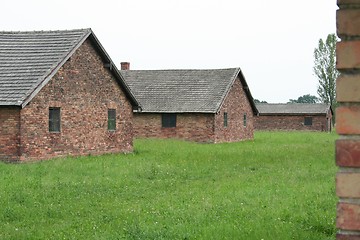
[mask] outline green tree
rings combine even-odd
[[[257,99],[254,99],[254,102],[257,103],[268,103],[265,101],[261,101]]]
[[[336,67],[336,46],[337,38],[335,34],[329,34],[327,37],[325,42],[321,39],[319,40],[318,47],[314,51],[314,65],[313,70],[318,79],[319,83],[317,91],[321,102],[329,104],[334,108],[336,107],[336,80],[339,75],[339,73]]]
[[[289,103],[315,103],[319,102],[319,98],[315,96],[308,94],[301,96],[297,99],[289,99]]]

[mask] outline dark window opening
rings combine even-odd
[[[163,128],[167,128],[176,127],[176,114],[162,114],[162,126]]]
[[[247,117],[246,113],[244,113],[243,118],[243,126],[246,127],[247,125]]]
[[[50,107],[49,110],[49,131],[52,132],[60,132],[60,108]]]
[[[304,120],[304,125],[307,126],[312,126],[312,117],[305,117]]]
[[[224,127],[227,127],[228,125],[228,116],[227,112],[224,112]]]
[[[112,131],[116,130],[116,109],[108,109],[108,130]]]

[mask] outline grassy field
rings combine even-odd
[[[257,132],[254,141],[211,145],[169,140],[135,140],[135,153],[60,159],[24,164],[10,164],[0,163],[0,239],[189,239],[330,239],[334,239],[336,211],[334,146],[335,134],[317,133]]]

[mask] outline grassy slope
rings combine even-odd
[[[335,134],[319,133],[297,133],[257,132],[254,141],[214,145],[165,140],[136,140],[134,154],[97,156],[63,159],[16,165],[0,163],[0,239],[180,239],[333,239],[335,235],[335,211],[336,200],[334,186],[334,180],[336,169],[334,162],[334,146]]]

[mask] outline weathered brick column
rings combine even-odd
[[[360,0],[336,0],[339,7],[337,14],[337,34],[341,40],[337,45],[337,67],[341,74],[337,81],[337,100],[340,104],[336,112],[336,128],[337,132],[340,136],[336,143],[336,162],[339,169],[336,178],[336,192],[339,199],[337,210],[337,217],[336,224],[339,231],[337,235],[337,239],[360,240]]]

